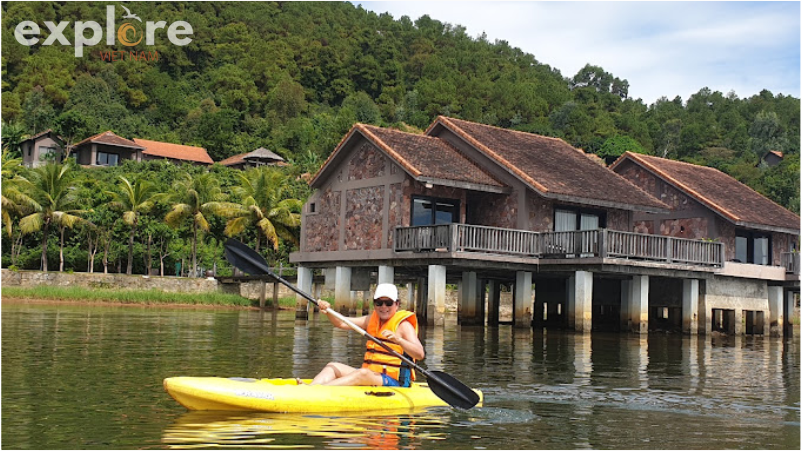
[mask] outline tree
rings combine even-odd
[[[27,203],[34,212],[20,219],[20,228],[24,234],[43,230],[41,265],[42,271],[48,271],[47,250],[48,237],[51,226],[71,228],[83,221],[81,217],[86,211],[75,208],[79,203],[79,199],[75,192],[73,182],[73,167],[71,163],[65,164],[47,164],[36,168],[28,172],[27,176],[20,178],[20,187]]]
[[[240,175],[241,184],[233,190],[242,200],[236,217],[229,220],[226,226],[225,233],[229,236],[236,236],[252,226],[256,226],[256,251],[260,250],[260,236],[264,236],[268,243],[272,243],[274,251],[278,251],[280,238],[297,244],[296,230],[300,225],[300,210],[302,206],[302,201],[290,198],[285,198],[285,194],[289,187],[289,178],[277,169],[268,167],[261,167],[247,172]]]
[[[614,136],[605,140],[597,154],[597,155],[605,160],[605,163],[610,164],[626,152],[630,152],[642,154],[648,154],[637,141],[628,136]]]
[[[22,157],[21,143],[26,139],[25,126],[17,121],[7,123],[3,121],[2,128],[2,150],[10,152],[10,157],[17,158]]]
[[[145,180],[140,179],[133,184],[125,177],[119,176],[120,183],[118,187],[118,191],[108,193],[113,199],[111,206],[116,210],[123,212],[122,215],[123,222],[130,227],[128,258],[126,274],[132,275],[134,238],[141,214],[150,211],[156,201],[164,195],[158,192],[155,185]]]
[[[171,210],[165,217],[165,222],[173,228],[179,227],[184,220],[191,219],[192,235],[192,272],[197,269],[197,246],[200,232],[209,232],[209,220],[212,215],[219,215],[225,217],[233,216],[238,210],[238,206],[224,201],[226,195],[222,192],[218,182],[212,173],[205,173],[199,176],[192,177],[188,173],[184,173],[182,178],[173,185],[173,194],[171,198],[172,206]]]

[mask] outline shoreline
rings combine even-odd
[[[32,297],[4,296],[0,300],[1,303],[29,304],[46,305],[70,305],[93,306],[113,306],[126,307],[159,308],[196,309],[205,310],[242,310],[263,311],[257,306],[246,306],[214,304],[201,304],[167,303],[158,302],[150,303],[127,302],[110,299],[108,300],[84,300],[62,299],[52,299]],[[295,309],[279,306],[279,311],[290,311]],[[272,307],[269,306],[263,310],[268,312],[272,311]]]

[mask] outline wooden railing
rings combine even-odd
[[[612,257],[722,267],[724,260],[722,243],[703,240],[692,240],[652,235],[623,232],[604,229],[566,232],[537,232],[462,224],[448,224],[431,226],[399,227],[395,229],[394,251],[398,252],[447,251],[478,252],[547,258]]]
[[[800,256],[799,252],[782,252],[781,255],[781,262],[783,267],[785,267],[787,274],[800,274]]]

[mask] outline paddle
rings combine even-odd
[[[464,409],[469,409],[475,406],[479,400],[479,395],[470,388],[449,374],[439,371],[429,371],[422,368],[410,359],[397,352],[380,340],[374,337],[342,315],[330,308],[326,313],[332,315],[345,323],[354,330],[382,347],[396,357],[401,359],[427,378],[429,388],[440,398],[453,407]],[[234,239],[228,239],[225,245],[225,251],[226,259],[234,266],[247,273],[252,274],[268,275],[277,281],[285,285],[317,306],[317,300],[271,271],[263,257],[247,246]]]

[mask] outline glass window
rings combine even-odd
[[[412,219],[411,217],[412,226],[417,226],[439,224],[447,224],[459,222],[459,205],[458,201],[453,201],[421,197],[414,197],[412,201]]]
[[[768,237],[756,237],[754,240],[754,263],[761,265],[769,265],[769,258],[768,245],[769,241]]]
[[[118,164],[119,155],[118,154],[103,152],[97,152],[97,159],[96,164],[106,166],[117,166]]]
[[[554,231],[558,232],[584,230],[595,230],[604,227],[604,218],[603,213],[599,213],[594,211],[587,211],[578,209],[566,208],[556,208],[555,212]]]
[[[735,260],[738,262],[745,263],[748,261],[747,250],[748,241],[746,237],[742,236],[736,236],[735,243]]]

